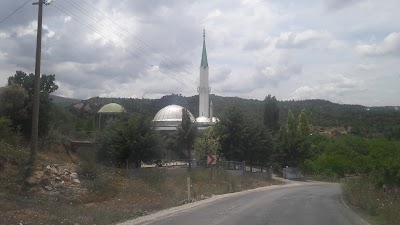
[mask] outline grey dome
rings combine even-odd
[[[186,109],[184,107],[177,105],[170,105],[165,107],[158,111],[153,120],[157,129],[162,130],[176,129],[181,123],[182,121],[182,109]],[[187,110],[189,114],[190,118],[192,122],[195,122],[195,118],[190,111]]]

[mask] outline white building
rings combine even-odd
[[[205,39],[205,31],[203,31],[203,44],[201,61],[200,66],[200,84],[197,89],[199,96],[199,116],[194,120],[193,114],[188,111],[191,118],[191,120],[193,116],[193,122],[195,121],[199,128],[200,129],[204,129],[217,123],[219,119],[213,116],[213,103],[209,101],[209,95],[211,88],[209,85],[209,68],[208,64],[206,48]],[[157,130],[176,130],[182,121],[182,111],[183,107],[176,105],[170,105],[160,110],[156,115],[153,120],[155,124]]]

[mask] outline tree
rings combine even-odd
[[[187,109],[183,108],[182,111],[182,121],[180,125],[177,130],[178,138],[178,142],[186,149],[188,153],[189,165],[189,170],[191,167],[191,150],[193,146],[197,131],[197,129],[196,124],[192,122],[189,113]]]
[[[27,118],[20,121],[12,121],[15,126],[19,125],[21,127],[21,131],[27,136],[29,136],[31,131],[31,122],[33,95],[33,88],[34,74],[27,75],[24,71],[16,71],[16,74],[8,78],[8,86],[19,86],[26,90],[28,97],[26,101],[24,107],[27,113]],[[50,94],[58,89],[58,87],[55,83],[55,75],[47,75],[43,74],[40,79],[40,104],[39,108],[40,112],[39,117],[39,135],[45,134],[48,130],[50,118],[50,111],[52,104]]]
[[[300,114],[298,118],[298,133],[300,137],[307,138],[310,134],[310,127],[305,110],[306,109],[303,109]]]
[[[259,124],[254,121],[248,121],[246,123],[243,142],[245,155],[245,160],[249,162],[251,169],[254,163],[259,164],[266,164],[270,159],[271,154],[274,150],[274,142],[270,133],[269,129],[266,128]]]
[[[294,134],[295,132],[295,128],[296,126],[293,113],[289,108],[287,118],[287,122],[286,129],[287,127],[287,132],[290,133]]]
[[[218,138],[215,133],[214,129],[211,127],[204,131],[203,135],[200,137],[196,138],[195,142],[194,143],[194,153],[195,157],[200,158],[198,159],[204,158],[208,155],[210,154],[217,155],[219,156],[221,151],[221,145]]]
[[[28,118],[26,106],[26,102],[28,98],[28,95],[26,90],[20,86],[13,84],[0,89],[0,116],[5,116],[11,119],[14,129],[17,129],[22,122]]]
[[[286,166],[297,167],[302,165],[305,159],[309,158],[310,154],[311,146],[308,139],[309,135],[301,136],[297,131],[306,123],[308,127],[308,122],[306,117],[304,121],[304,116],[299,116],[303,119],[303,124],[296,129],[296,125],[292,111],[289,108],[288,112],[288,116],[287,120],[286,129],[280,131],[278,139],[279,147],[278,151],[275,154],[275,158],[280,164],[280,166]]]
[[[280,126],[279,125],[279,110],[278,103],[274,95],[272,98],[271,95],[268,95],[264,100],[264,106],[263,121],[265,126],[272,131],[278,131]]]
[[[244,115],[241,110],[233,106],[227,110],[221,118],[220,122],[215,125],[216,132],[219,137],[220,145],[221,143],[222,153],[223,157],[230,160],[237,160],[242,161],[246,158],[244,150],[244,140],[245,136],[244,134],[245,126]]]
[[[136,115],[124,116],[122,118],[116,119],[106,126],[106,129],[98,134],[96,141],[98,144],[98,157],[99,161],[109,161],[117,163],[117,165],[123,165],[127,160],[135,163],[136,167],[141,167],[141,161],[149,161],[158,157],[160,157],[159,142],[150,120],[142,115]]]

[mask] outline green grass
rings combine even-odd
[[[382,188],[378,188],[369,180],[365,178],[360,179],[354,179],[344,182],[343,189],[344,196],[347,202],[352,205],[356,207],[369,216],[373,220],[378,224],[387,225],[398,225],[400,220],[400,188],[389,188],[384,193]]]

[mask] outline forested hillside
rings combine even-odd
[[[400,109],[391,106],[383,107],[367,107],[359,105],[350,105],[333,103],[329,101],[316,99],[318,100],[284,101],[279,101],[280,115],[280,124],[285,124],[286,114],[290,108],[294,114],[299,114],[302,109],[305,109],[309,118],[310,122],[313,126],[330,127],[338,127],[351,128],[351,131],[356,134],[367,135],[386,134],[386,136],[399,136],[400,120]],[[104,105],[112,102],[120,104],[129,112],[141,112],[152,118],[161,108],[171,104],[177,104],[189,109],[196,117],[198,114],[198,96],[185,97],[181,95],[176,95],[172,94],[158,99],[111,98],[103,98],[95,97],[70,106],[70,112],[82,118],[90,118]],[[247,99],[236,97],[224,97],[211,95],[210,99],[214,104],[214,115],[218,117],[220,115],[231,106],[236,106],[241,109],[246,116],[261,121],[264,107],[264,102],[259,100]]]

